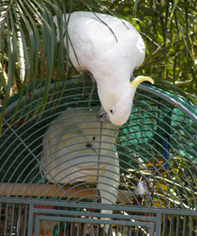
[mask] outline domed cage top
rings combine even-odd
[[[184,98],[175,96],[155,87],[144,84],[139,86],[135,95],[133,108],[128,122],[119,128],[111,124],[99,122],[98,112],[100,105],[96,90],[92,91],[92,83],[76,83],[76,80],[68,80],[63,95],[61,89],[55,89],[55,83],[51,84],[47,104],[43,111],[40,101],[41,97],[40,92],[45,88],[38,86],[34,92],[30,90],[27,101],[24,96],[19,110],[13,119],[13,115],[18,103],[19,93],[11,98],[5,114],[0,141],[0,184],[1,224],[0,235],[70,235],[156,235],[194,235],[197,231],[197,215],[196,211],[197,203],[196,181],[197,165],[197,116],[196,107]]]

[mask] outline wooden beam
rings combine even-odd
[[[8,196],[21,197],[55,197],[74,198],[85,199],[89,199],[93,200],[97,198],[98,200],[98,196],[96,193],[96,189],[83,186],[68,186],[70,185],[62,186],[60,187],[54,184],[38,184],[34,183],[30,184],[26,183],[1,183],[0,186],[0,196],[5,196],[10,197]],[[132,198],[130,191],[120,190],[118,193],[117,203],[128,203],[133,200],[133,196]]]

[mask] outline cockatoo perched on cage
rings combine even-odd
[[[104,14],[89,12],[76,12],[66,15],[67,32],[64,39],[65,47],[68,45],[69,57],[72,63],[77,70],[84,72],[88,72],[96,82],[100,101],[102,105],[100,112],[101,121],[107,122],[109,121],[115,125],[120,126],[124,124],[128,119],[130,115],[133,103],[134,94],[138,85],[144,81],[148,81],[153,84],[153,80],[149,77],[145,76],[139,76],[131,81],[134,69],[139,67],[143,63],[145,56],[145,45],[138,31],[127,21],[116,17]],[[60,40],[59,33],[58,22],[56,15],[53,20],[57,27],[57,40]],[[65,19],[63,15],[63,20]]]
[[[99,110],[98,108],[92,110],[88,108],[77,108],[71,109],[65,111],[52,122],[44,135],[43,142],[43,155],[41,161],[41,170],[49,182],[73,184],[74,182],[85,181],[89,183],[97,183],[97,187],[100,193],[102,203],[114,204],[117,198],[119,182],[119,161],[118,156],[115,150],[114,144],[118,131],[117,127],[109,123],[101,123],[97,117]],[[112,213],[112,210],[102,210],[101,213]],[[105,232],[107,233],[109,229],[109,225],[105,225]]]

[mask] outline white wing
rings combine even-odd
[[[75,68],[85,70],[91,72],[98,83],[104,77],[102,76],[108,74],[113,79],[118,77],[124,78],[125,77],[128,83],[134,69],[143,63],[145,56],[145,48],[143,40],[138,32],[130,23],[125,20],[105,14],[86,12],[75,12],[70,15],[69,20],[67,13],[68,28],[67,28],[71,43],[69,43],[69,56]],[[55,24],[58,25],[57,21],[57,17],[54,17]],[[59,33],[57,30],[58,36],[59,41]],[[66,38],[65,40],[65,48],[66,46]],[[122,78],[120,82],[122,85]]]

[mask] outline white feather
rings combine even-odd
[[[134,189],[134,194],[138,196],[138,195],[143,196],[144,194],[149,193],[148,189],[147,189],[145,181],[139,181],[135,190]]]

